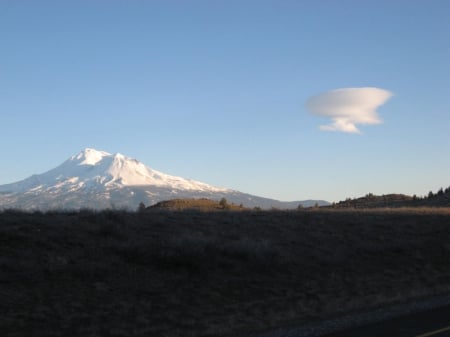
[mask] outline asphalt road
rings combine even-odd
[[[409,302],[388,307],[381,307],[377,309],[365,312],[350,314],[330,320],[301,325],[282,326],[270,329],[264,332],[247,333],[230,336],[231,337],[450,337],[450,293],[448,293],[426,298],[414,300]]]
[[[325,335],[322,337],[410,337],[450,337],[450,306],[439,308],[392,319],[351,329],[346,330]]]

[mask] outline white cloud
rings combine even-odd
[[[376,109],[387,101],[392,95],[392,93],[383,89],[372,87],[364,87],[362,88],[342,88],[323,93],[309,98],[306,103],[306,107],[312,114],[330,118],[333,123],[326,125],[322,125],[318,128],[325,131],[337,131],[351,133],[361,133],[356,124],[367,125],[379,124],[383,122],[378,115]]]

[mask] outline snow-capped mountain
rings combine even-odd
[[[200,182],[170,175],[151,169],[135,159],[129,158],[119,153],[113,154],[88,148],[78,154],[71,157],[59,166],[49,171],[12,184],[0,185],[0,208],[42,209],[41,210],[58,208],[67,209],[90,208],[100,209],[113,207],[135,209],[140,202],[150,205],[160,201],[176,198],[208,198],[217,200],[224,197],[229,201],[249,207],[258,206],[264,208],[274,207],[291,208],[297,207],[301,202],[305,207],[317,201],[309,201],[285,203],[270,199],[254,196],[229,189],[216,187]]]

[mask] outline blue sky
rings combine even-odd
[[[416,1],[185,1],[4,1],[0,2],[0,139],[0,184],[16,181],[52,168],[87,147],[131,156],[160,171],[283,201],[316,198],[336,201],[369,193],[384,194],[395,192],[422,195],[450,185],[450,2],[445,0]],[[394,95],[376,109],[382,124],[357,126],[361,134],[321,130],[331,120],[307,110],[306,102],[312,97],[338,88],[377,87]]]

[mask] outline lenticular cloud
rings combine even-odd
[[[344,88],[334,90],[314,96],[308,99],[306,103],[306,108],[313,114],[330,118],[333,121],[327,125],[321,125],[319,129],[327,131],[337,131],[351,133],[361,133],[356,124],[364,125],[379,124],[383,122],[378,115],[376,109],[387,101],[392,95],[392,93],[383,89],[372,87],[365,87],[363,88]]]

